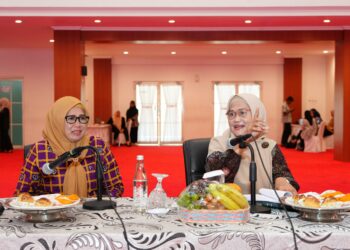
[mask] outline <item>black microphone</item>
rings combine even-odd
[[[233,147],[238,144],[245,141],[251,137],[252,137],[252,134],[247,134],[239,136],[238,136],[234,138],[228,140],[228,146],[232,146]]]
[[[48,162],[44,164],[42,168],[42,172],[47,175],[50,175],[54,173],[57,166],[65,162],[69,159],[78,157],[83,150],[87,148],[85,147],[78,147],[70,151],[66,152],[61,155],[55,160],[49,163]]]

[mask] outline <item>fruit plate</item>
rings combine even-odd
[[[179,215],[180,219],[184,222],[207,223],[245,223],[249,221],[250,215],[250,207],[244,209],[234,210],[216,210],[200,209],[196,209],[190,210],[180,207],[179,210]]]
[[[80,199],[70,204],[61,204],[54,199],[60,194],[49,194],[47,195],[33,196],[34,200],[44,197],[48,199],[53,202],[53,206],[43,207],[38,207],[27,203],[19,202],[16,197],[7,200],[5,204],[7,208],[15,210],[20,212],[24,214],[23,216],[19,216],[19,219],[29,222],[46,222],[53,221],[62,220],[66,218],[65,214],[66,210],[67,210],[79,204],[80,203]]]
[[[293,199],[292,197],[288,197],[288,198],[282,200],[283,203],[291,207],[300,213],[300,218],[304,220],[316,222],[338,222],[343,220],[342,212],[350,211],[350,207],[349,203],[345,203],[343,206],[339,207],[326,207],[316,208],[306,207],[299,204],[295,204]]]

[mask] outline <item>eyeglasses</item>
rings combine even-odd
[[[226,113],[226,114],[228,117],[228,119],[232,119],[231,120],[236,118],[237,116],[237,115],[241,118],[245,118],[250,111],[249,109],[238,109],[240,110],[236,111],[231,110]]]
[[[68,124],[72,124],[76,123],[77,119],[79,122],[79,123],[83,124],[87,124],[89,120],[89,116],[83,115],[78,116],[72,115],[69,115],[65,116],[65,119]]]

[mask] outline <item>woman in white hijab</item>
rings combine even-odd
[[[233,138],[247,134],[252,134],[252,137],[246,141],[253,147],[257,169],[257,178],[256,187],[258,191],[261,188],[272,188],[268,178],[263,168],[263,163],[270,178],[273,182],[274,188],[278,190],[289,191],[296,195],[299,185],[294,179],[287,165],[283,155],[275,141],[265,137],[268,127],[266,121],[266,111],[264,105],[255,95],[249,94],[241,94],[231,97],[228,103],[227,114],[229,129],[221,136],[215,137],[210,141],[206,170],[209,171],[221,169],[225,172],[225,182],[234,182],[241,186],[243,193],[250,193],[249,168],[251,160],[251,155],[248,147],[242,149],[237,145],[233,147],[228,145],[228,141]],[[258,146],[263,162],[260,159],[256,145]]]

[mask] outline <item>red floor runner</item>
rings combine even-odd
[[[145,166],[149,181],[149,192],[155,187],[156,180],[150,173],[166,173],[170,175],[162,181],[164,188],[169,196],[177,196],[185,186],[185,180],[184,165],[182,147],[176,146],[163,146],[159,147],[151,146],[148,147],[137,146],[133,147],[111,147],[119,165],[125,187],[125,191],[124,196],[131,196],[132,192],[132,180],[135,169],[136,155],[142,153],[145,157]],[[283,152],[290,167],[301,188],[300,192],[313,191],[320,192],[329,189],[335,189],[346,193],[350,192],[350,163],[346,163],[333,160],[333,151],[328,151],[324,153],[306,153],[282,148]],[[20,169],[23,162],[23,150],[18,149],[11,153],[0,153],[0,166],[1,170],[0,181],[0,197],[10,197],[14,192]]]

